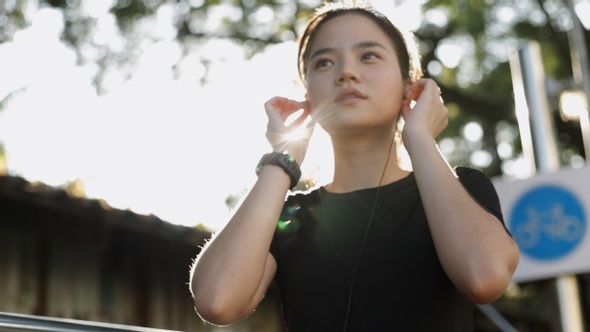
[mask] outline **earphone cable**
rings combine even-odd
[[[321,190],[319,190],[320,203],[322,207],[322,212],[324,221],[323,223],[325,227],[329,242],[332,249],[348,284],[349,290],[347,308],[344,324],[343,331],[346,332],[348,328],[348,321],[352,305],[352,293],[357,271],[360,261],[368,236],[374,217],[375,211],[379,200],[381,188],[386,172],[391,155],[391,150],[396,137],[394,136],[390,144],[384,168],[381,175],[377,189],[375,200],[373,204],[364,236],[355,264],[350,281],[343,264],[334,246],[327,222],[325,207],[322,198]]]

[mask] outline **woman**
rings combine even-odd
[[[299,70],[307,89],[305,102],[276,97],[265,104],[268,121],[267,137],[275,152],[263,157],[258,168],[258,180],[230,221],[203,249],[192,270],[191,285],[197,311],[204,320],[219,325],[231,324],[254,311],[274,278],[281,292],[286,323],[290,331],[472,331],[474,303],[488,303],[497,299],[508,285],[518,260],[518,249],[503,225],[499,203],[491,182],[480,172],[466,168],[450,169],[438,150],[434,140],[447,125],[447,112],[435,81],[422,78],[413,44],[382,15],[369,8],[326,5],[316,13],[301,39],[299,54]],[[332,182],[313,191],[285,196],[300,178],[298,164],[303,161],[313,126],[304,124],[309,117],[323,127],[332,139],[335,170]],[[412,164],[412,173],[400,167],[397,151],[400,117],[405,123],[401,135]],[[289,134],[306,125],[305,138],[287,140]],[[302,114],[291,125],[285,125],[286,118],[303,108]]]

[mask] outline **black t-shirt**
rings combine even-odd
[[[306,193],[297,193],[287,198],[270,250],[279,265],[275,279],[281,293],[286,323],[290,332],[309,331],[343,331],[346,318],[349,331],[473,331],[473,304],[459,294],[443,270],[437,256],[413,173],[406,177],[389,185],[341,194],[327,192],[322,188]],[[503,222],[498,197],[491,182],[483,173],[469,168],[458,168],[457,173],[464,186],[479,203]],[[373,216],[366,243],[357,264],[357,260],[372,212]],[[375,198],[379,189],[379,201],[375,206]],[[350,303],[350,311],[347,318],[347,308]]]

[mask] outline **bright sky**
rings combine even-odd
[[[150,45],[142,54],[137,71],[130,81],[123,82],[114,74],[108,81],[112,92],[98,96],[91,83],[95,68],[77,66],[75,53],[58,40],[64,23],[59,12],[49,9],[38,10],[33,8],[31,12],[32,25],[15,36],[14,41],[0,45],[0,100],[12,91],[19,90],[0,114],[0,141],[4,144],[9,174],[55,186],[61,186],[76,179],[82,179],[88,198],[101,198],[115,208],[128,209],[141,214],[154,214],[168,222],[190,226],[203,223],[214,229],[226,222],[230,214],[224,201],[228,195],[250,187],[255,180],[254,168],[261,155],[271,149],[265,138],[266,118],[263,107],[264,102],[276,94],[300,100],[304,93],[297,80],[295,43],[286,43],[270,47],[249,61],[244,60],[238,47],[224,41],[210,43],[207,50],[224,56],[211,64],[207,85],[201,86],[198,81],[205,71],[196,58],[190,56],[180,63],[180,77],[173,78],[171,67],[180,60],[180,50],[172,40]],[[378,0],[373,5],[394,19],[403,19],[407,28],[415,29],[420,22],[419,2],[407,1],[396,8],[391,0]],[[319,163],[322,170],[329,169],[331,153],[325,133],[316,130],[303,170],[311,171]],[[105,14],[109,7],[107,1],[85,0],[87,11],[96,17],[103,17],[99,38],[111,40],[114,26]],[[161,35],[170,34],[169,18],[162,14],[156,28]],[[331,175],[322,173],[321,178],[324,182]]]

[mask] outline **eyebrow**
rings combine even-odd
[[[362,49],[377,47],[385,49],[385,48],[382,44],[375,41],[365,41],[354,45],[353,48]],[[314,58],[323,54],[331,53],[335,52],[335,48],[329,47],[324,47],[326,48],[321,48],[312,53],[308,60],[312,60]]]

